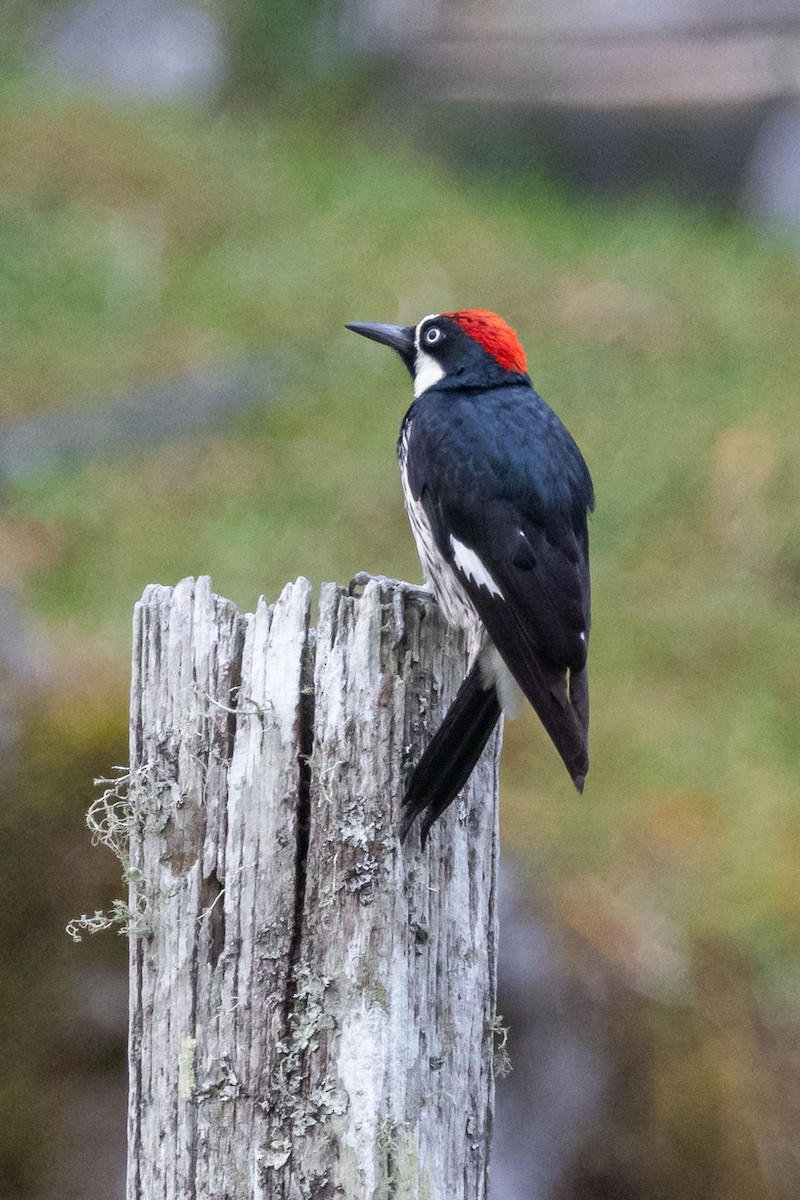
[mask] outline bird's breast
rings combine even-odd
[[[459,580],[437,545],[433,530],[421,499],[415,497],[409,481],[408,463],[410,422],[406,421],[403,427],[398,445],[398,451],[404,500],[424,575],[436,598],[448,623],[453,626],[465,630],[471,647],[480,643],[482,625],[475,609]]]

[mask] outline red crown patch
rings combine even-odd
[[[527,372],[527,362],[525,353],[515,332],[505,320],[491,311],[479,309],[469,309],[443,314],[456,322],[466,334],[481,345],[495,360],[505,370],[523,373]]]

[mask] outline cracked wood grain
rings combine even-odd
[[[371,581],[358,599],[335,585],[323,585],[316,631],[310,628],[311,588],[305,579],[286,586],[277,603],[244,615],[201,580],[147,589],[135,612],[131,720],[130,904],[145,932],[132,938],[128,1200],[329,1200],[485,1200],[491,1127],[496,924],[498,734],[491,740],[467,789],[434,829],[424,855],[415,834],[402,849],[397,837],[403,781],[464,676],[465,652],[430,601]]]

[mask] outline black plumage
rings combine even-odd
[[[534,389],[524,367],[524,355],[511,329],[493,314],[472,311],[425,318],[417,327],[355,326],[355,330],[397,348],[416,381],[425,385],[403,420],[398,446],[406,502],[426,575],[449,620],[467,629],[474,664],[442,725],[411,776],[406,793],[403,835],[421,812],[423,836],[465,783],[501,713],[500,698],[507,689],[500,675],[503,663],[535,710],[580,791],[588,768],[588,689],[586,667],[590,626],[590,589],[587,514],[595,505],[591,478],[579,449],[560,420]]]

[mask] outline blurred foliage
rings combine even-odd
[[[349,319],[415,320],[425,313],[469,304],[495,308],[513,322],[527,348],[534,382],[574,432],[593,471],[599,505],[592,526],[594,604],[592,769],[584,799],[575,796],[551,746],[531,716],[507,725],[502,831],[547,887],[555,914],[640,988],[687,1005],[697,996],[696,946],[730,944],[753,974],[753,993],[797,1010],[800,824],[796,801],[800,754],[800,441],[797,437],[800,282],[796,256],[731,220],[647,196],[585,205],[532,173],[495,184],[457,175],[405,147],[395,126],[383,128],[351,106],[338,126],[329,110],[237,120],[229,115],[62,100],[8,83],[0,92],[0,364],[3,423],[79,404],[100,404],[120,390],[249,354],[294,351],[296,366],[275,403],[173,444],[9,484],[0,516],[0,582],[20,584],[33,607],[61,717],[31,724],[15,795],[33,805],[42,848],[59,841],[69,806],[69,845],[79,840],[91,775],[109,770],[123,729],[130,609],[146,584],[211,573],[216,590],[248,609],[296,575],[344,580],[361,568],[417,580],[420,573],[400,497],[393,444],[411,389],[395,357],[344,332]],[[31,813],[15,805],[4,811],[4,844],[18,843]],[[677,1067],[652,1106],[679,1104],[687,1082]],[[283,17],[243,6],[242,30]],[[59,792],[35,776],[48,753]],[[698,1100],[694,1134],[702,1141],[703,1103]],[[38,877],[49,865],[21,857]]]
[[[794,660],[800,589],[800,447],[795,436],[800,282],[794,257],[734,223],[644,199],[583,208],[532,178],[498,187],[464,183],[401,149],[383,154],[365,138],[318,142],[308,125],[265,121],[255,128],[161,111],[132,115],[92,104],[7,104],[0,135],[5,172],[0,187],[0,311],[6,419],[82,401],[97,403],[117,389],[271,346],[296,349],[298,368],[278,402],[192,440],[12,486],[0,529],[7,571],[26,564],[29,593],[59,636],[60,653],[83,663],[88,649],[123,666],[130,606],[146,582],[208,571],[218,589],[250,608],[262,586],[272,595],[292,575],[345,578],[360,567],[417,578],[419,572],[400,500],[392,448],[409,389],[397,361],[342,331],[345,319],[407,319],[456,304],[485,304],[507,314],[527,344],[534,380],[578,437],[594,473],[599,505],[592,529],[595,598],[593,768],[586,800],[577,800],[533,720],[509,726],[505,832],[559,878],[589,870],[694,932],[726,931],[759,957],[776,983],[795,963],[799,898],[792,887],[800,827],[795,806],[800,688]]]
[[[220,99],[223,108],[262,121],[266,110],[273,115],[280,112],[295,121],[305,118],[314,128],[314,139],[321,142],[330,128],[338,140],[363,105],[373,108],[379,95],[394,96],[397,68],[386,61],[377,61],[346,47],[337,27],[342,17],[338,0],[279,0],[269,3],[258,0],[212,0],[211,7],[224,37],[228,67]]]
[[[40,695],[22,708],[20,741],[0,772],[0,856],[4,901],[0,909],[0,1043],[3,1047],[3,1070],[0,1082],[0,1195],[11,1198],[48,1194],[45,1184],[56,1165],[53,1097],[61,1080],[68,1080],[68,1092],[76,1099],[76,1078],[123,1070],[124,1050],[116,1033],[110,1038],[91,1024],[80,972],[86,965],[64,934],[64,914],[77,914],[90,896],[100,908],[120,893],[119,864],[109,855],[100,855],[90,847],[82,819],[92,780],[126,755],[124,699],[94,688],[86,678],[81,686],[65,686],[48,697]],[[92,964],[124,969],[128,953],[123,939],[108,938],[93,944]]]
[[[252,103],[262,103],[266,100],[274,101],[277,93],[287,90],[296,93],[306,88],[323,65],[322,58],[326,42],[322,35],[321,23],[326,7],[324,0],[278,0],[269,4],[259,0],[218,0],[212,6],[225,32],[231,68],[227,85],[229,94]]]
[[[36,22],[58,8],[62,0],[0,0],[0,26],[3,31],[3,36],[0,40],[0,87],[7,77],[20,69],[24,62]]]

